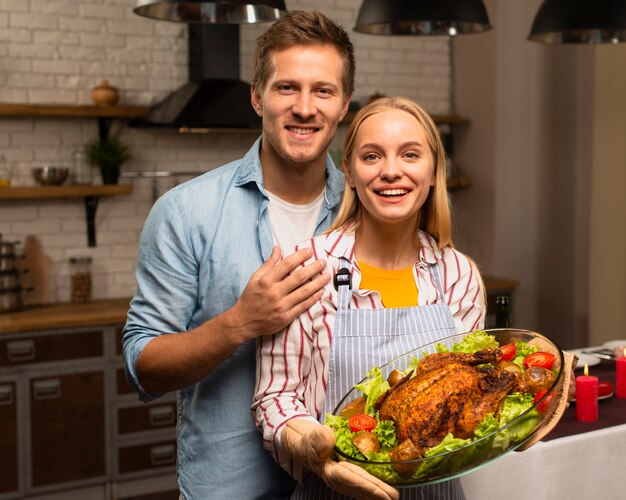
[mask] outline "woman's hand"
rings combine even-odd
[[[397,500],[400,496],[396,489],[371,475],[361,468],[348,462],[338,462],[332,459],[335,441],[334,432],[331,428],[303,418],[295,418],[287,423],[281,434],[281,444],[284,450],[293,458],[323,479],[328,486],[337,492],[351,496],[357,499],[370,500]]]

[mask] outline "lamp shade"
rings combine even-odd
[[[364,0],[359,11],[355,28],[356,32],[381,35],[451,35],[482,32],[491,29],[487,10],[482,0]]]
[[[267,22],[272,22],[278,19],[286,12],[285,0],[216,0],[212,1],[202,0],[137,0],[137,6],[132,10],[135,14],[153,19],[187,23],[222,24],[247,24]]]
[[[545,0],[539,9],[532,25],[528,39],[535,41],[547,43],[615,43],[626,41],[626,0]]]

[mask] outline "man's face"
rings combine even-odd
[[[308,164],[322,159],[336,131],[337,125],[347,111],[349,96],[344,95],[342,84],[343,70],[343,61],[337,50],[329,45],[298,45],[272,53],[273,69],[265,89],[252,89],[252,104],[257,113],[263,120],[263,141],[262,146],[264,153],[278,161],[300,164]]]

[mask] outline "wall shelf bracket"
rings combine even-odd
[[[96,247],[95,217],[99,200],[99,196],[86,196],[84,200],[86,212],[87,236],[88,244],[89,247]]]

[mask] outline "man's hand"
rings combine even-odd
[[[294,418],[286,424],[281,435],[281,446],[292,458],[317,475],[333,490],[357,499],[370,500],[396,500],[400,497],[397,490],[375,477],[356,465],[348,462],[338,462],[333,459],[333,448],[335,443],[334,432],[331,428],[303,418]]]
[[[284,328],[322,297],[324,287],[330,280],[328,273],[323,272],[326,265],[325,260],[318,260],[305,266],[301,267],[313,254],[311,249],[302,249],[282,259],[280,248],[275,246],[270,257],[252,276],[238,301],[230,311],[235,321],[241,325],[241,332],[245,337],[243,341],[263,335],[274,334]]]
[[[149,392],[162,393],[186,387],[205,377],[246,341],[261,335],[276,333],[287,326],[300,314],[321,298],[324,286],[330,281],[330,275],[322,272],[326,264],[321,259],[297,269],[312,256],[312,249],[303,249],[281,260],[280,247],[274,247],[272,255],[252,276],[242,295],[232,308],[192,330],[171,335],[160,335],[147,344],[138,359],[136,368],[142,385]]]

